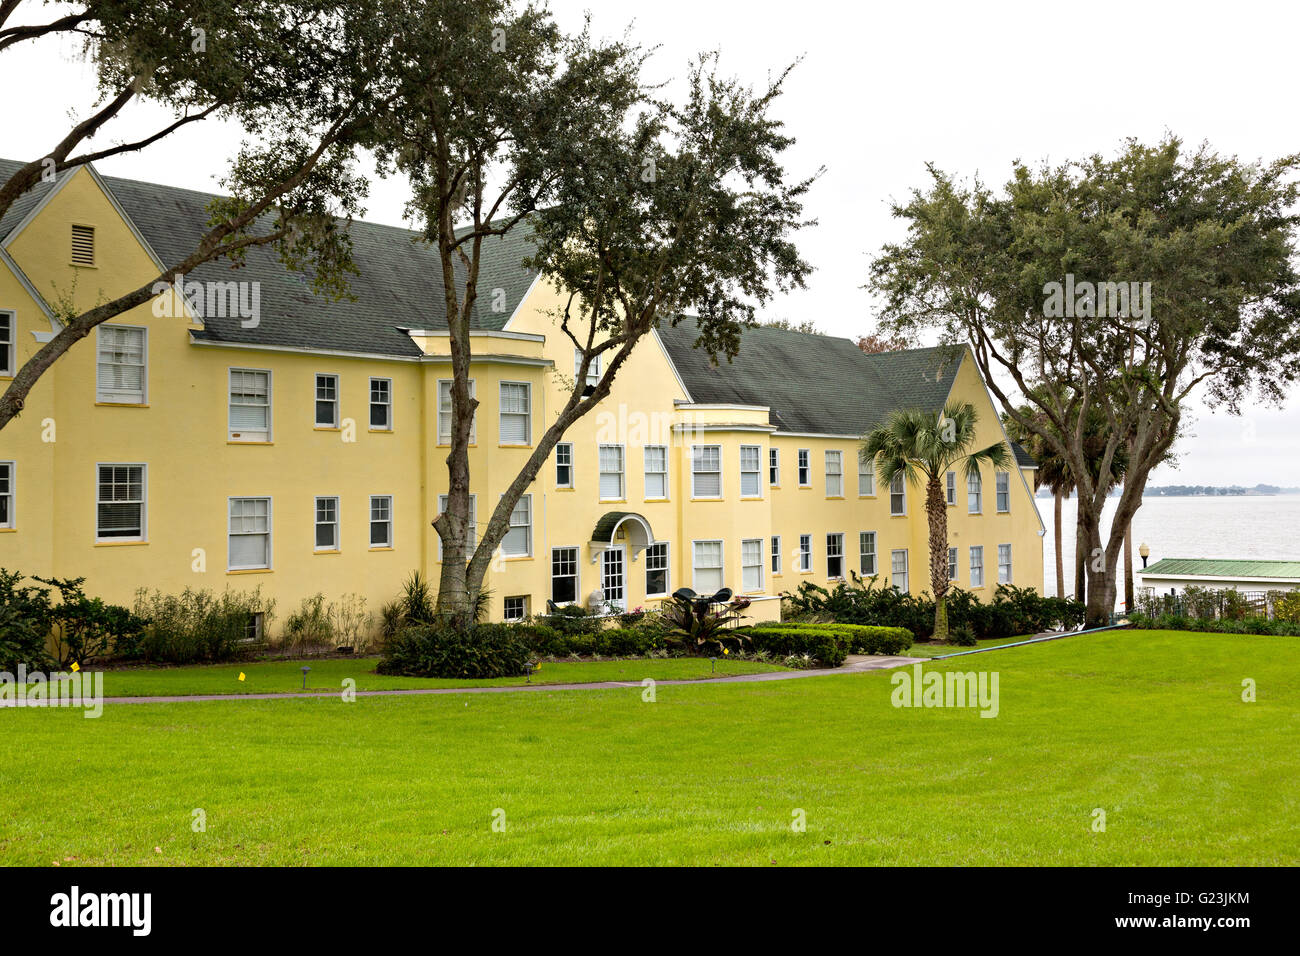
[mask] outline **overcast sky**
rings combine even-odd
[[[827,167],[807,203],[818,224],[799,238],[806,257],[817,267],[807,289],[773,303],[769,316],[813,321],[826,332],[853,337],[873,327],[872,299],[861,287],[872,252],[902,234],[887,205],[924,181],[924,163],[1001,184],[1015,159],[1060,161],[1096,151],[1110,152],[1127,135],[1153,142],[1167,131],[1245,158],[1272,158],[1300,150],[1296,115],[1300,87],[1295,45],[1300,29],[1300,5],[1291,0],[1268,2],[1097,2],[1070,4],[995,2],[853,4],[830,2],[654,2],[552,0],[560,24],[575,29],[590,6],[596,35],[617,36],[633,20],[638,41],[661,47],[650,65],[654,78],[678,78],[695,51],[718,48],[726,70],[755,83],[803,56],[776,111],[799,141],[788,157],[792,173]],[[1300,485],[1299,397],[1294,395],[1286,410],[1250,406],[1240,419],[1198,408],[1177,470],[1160,469],[1151,483]],[[0,153],[11,159],[38,156],[66,132],[68,110],[84,111],[93,84],[72,43],[21,47],[0,57],[4,138]],[[238,129],[200,123],[138,154],[107,160],[98,168],[114,175],[200,189],[214,188],[239,139]],[[405,184],[375,180],[366,218],[401,225]],[[138,107],[110,134],[116,141],[146,130],[158,115]]]

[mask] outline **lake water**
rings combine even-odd
[[[1142,567],[1138,547],[1145,541],[1150,547],[1149,563],[1166,558],[1284,559],[1300,560],[1300,495],[1283,496],[1219,497],[1147,497],[1133,519],[1133,559],[1135,571]],[[1054,501],[1050,498],[1036,498],[1036,503],[1047,530],[1043,547],[1044,586],[1048,596],[1056,593],[1053,518]],[[1073,592],[1075,501],[1068,498],[1063,504],[1063,550],[1067,595]],[[1117,499],[1110,498],[1103,513],[1102,538],[1105,542]],[[1123,601],[1122,585],[1117,600]]]

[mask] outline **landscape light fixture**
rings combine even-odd
[[[302,689],[306,691],[306,685],[307,673],[312,669],[308,666],[305,665],[301,667],[301,671],[303,676],[302,681]]]

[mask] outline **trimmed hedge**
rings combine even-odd
[[[466,628],[420,625],[400,629],[386,644],[377,672],[383,674],[424,677],[479,679],[519,676],[526,674],[532,652],[524,636],[506,624],[478,624]]]
[[[544,623],[522,623],[509,626],[537,656],[549,657],[584,656],[633,657],[644,656],[667,647],[662,633],[640,628],[612,628],[591,633],[579,631],[567,632]]]
[[[1170,615],[1151,616],[1135,612],[1127,617],[1130,627],[1146,629],[1173,630],[1196,632],[1277,636],[1300,636],[1300,623],[1261,617],[1249,617],[1237,619],[1208,619]]]
[[[843,634],[826,627],[795,627],[760,625],[752,627],[740,628],[729,632],[729,636],[744,637],[755,651],[765,651],[772,655],[782,657],[808,655],[827,667],[840,667],[848,655],[848,643]]]
[[[827,630],[839,637],[845,645],[846,653],[889,656],[899,655],[908,650],[914,642],[914,635],[905,628],[832,622],[782,622],[761,625],[765,628],[782,628]]]

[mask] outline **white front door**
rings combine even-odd
[[[611,546],[602,554],[602,590],[606,601],[620,610],[626,611],[625,568],[625,555],[623,546]]]

